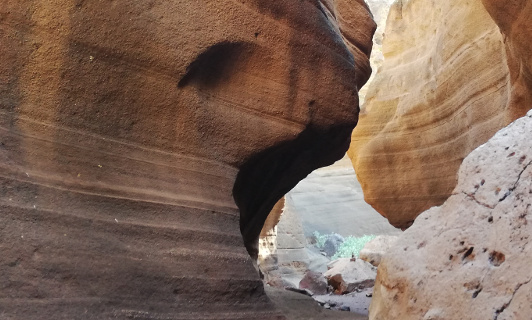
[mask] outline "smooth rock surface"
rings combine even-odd
[[[321,252],[316,247],[312,246],[309,246],[305,249],[307,250],[307,254],[309,258],[309,262],[308,266],[309,270],[315,271],[318,272],[323,273],[327,271],[327,265],[331,262],[330,259],[321,254]]]
[[[370,263],[374,266],[378,267],[383,256],[397,240],[399,236],[385,236],[381,235],[376,237],[367,243],[365,245],[360,251],[359,255],[360,259]]]
[[[258,266],[264,275],[264,281],[271,286],[282,288],[287,287],[299,288],[299,284],[308,269],[311,262],[308,252],[307,243],[299,217],[291,211],[286,209],[283,198],[274,208],[268,217],[267,221],[272,219],[279,220],[278,224],[268,231],[264,231],[272,225],[268,223],[264,225],[259,242]],[[277,210],[281,211],[280,217]]]
[[[522,116],[532,107],[532,44],[530,40],[530,35],[532,32],[532,3],[527,0],[518,0],[511,3],[499,0],[481,0],[491,16],[495,21],[499,27],[504,39],[505,49],[510,75],[510,97],[508,119],[510,121]]]
[[[360,121],[352,136],[352,144],[349,153],[365,194],[365,200],[397,227],[408,228],[419,213],[433,206],[442,204],[451,194],[456,184],[456,174],[463,159],[478,146],[485,142],[498,130],[528,110],[532,104],[521,105],[515,102],[515,92],[520,90],[523,102],[527,99],[528,87],[520,83],[528,83],[530,42],[529,1],[519,1],[507,7],[507,2],[495,1],[492,16],[498,15],[510,25],[496,25],[480,1],[397,0],[390,10],[383,45],[384,63],[369,86],[365,104],[361,109]],[[507,61],[505,51],[511,50],[518,58]],[[503,38],[511,42],[505,47],[500,29],[509,35]]]
[[[373,72],[368,80],[368,84],[372,82],[377,72],[383,63],[384,61],[384,56],[382,50],[382,46],[385,35],[387,17],[391,6],[395,0],[366,0],[366,1],[377,24],[377,28],[373,38],[373,46],[370,58],[370,62]],[[369,85],[366,85],[359,89],[360,104],[363,106]]]
[[[363,1],[272,1],[256,0],[214,1],[131,1],[3,0],[0,5],[0,297],[0,315],[8,320],[62,319],[283,319],[263,292],[263,286],[249,254],[256,257],[258,238],[264,221],[277,200],[314,169],[328,165],[342,157],[348,147],[350,134],[357,121],[357,90],[369,76],[369,55],[374,24]]]
[[[344,237],[351,236],[359,237],[364,235],[377,234],[401,234],[399,230],[390,225],[389,222],[364,201],[364,196],[351,162],[346,156],[330,166],[318,169],[314,171],[301,181],[286,196],[286,202],[289,206],[288,210],[292,210],[300,217],[305,235],[310,238],[316,230],[323,235],[325,234],[338,233]]]
[[[530,298],[532,294],[532,275],[531,270],[532,256],[532,141],[529,136],[532,131],[532,110],[526,117],[519,119],[499,132],[491,139],[468,156],[460,168],[458,184],[450,198],[440,207],[435,207],[421,214],[412,227],[405,232],[383,258],[379,267],[369,318],[375,320],[399,319],[467,319],[471,320],[504,319],[522,320],[531,318]]]

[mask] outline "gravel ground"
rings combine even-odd
[[[328,310],[320,306],[319,303],[310,297],[305,295],[281,289],[274,288],[269,286],[265,286],[265,290],[268,296],[279,309],[284,313],[288,320],[331,320],[335,319],[340,320],[366,320],[368,319],[367,315],[362,315],[354,312]],[[332,299],[336,299],[336,297],[346,297],[344,296],[332,296]],[[344,304],[348,306],[350,304]],[[364,311],[367,313],[367,309]],[[365,299],[370,300],[370,298]]]
[[[359,292],[355,292],[344,295],[319,295],[312,297],[317,301],[321,303],[327,303],[334,308],[338,308],[344,306],[349,307],[351,312],[364,315],[367,317],[368,313],[369,306],[371,301],[371,297],[366,296],[372,294],[374,288],[368,288]]]

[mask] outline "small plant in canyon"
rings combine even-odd
[[[314,237],[316,241],[315,246],[320,249],[322,249],[324,246],[328,236],[326,235],[321,235],[318,231],[314,231],[313,234]]]

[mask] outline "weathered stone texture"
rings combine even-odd
[[[373,300],[370,309],[370,320],[400,319],[468,319],[472,320],[497,319],[530,319],[530,304],[532,276],[530,267],[532,263],[532,141],[529,135],[532,130],[532,110],[527,116],[518,120],[497,133],[493,138],[470,154],[464,161],[459,172],[459,182],[451,197],[440,207],[435,207],[421,214],[415,222],[386,254],[379,265]]]
[[[349,145],[349,135],[357,120],[357,85],[368,77],[367,55],[356,54],[358,68],[341,35],[334,17],[329,17],[321,1],[272,1],[254,0],[216,1],[191,1],[1,0],[0,13],[0,312],[5,319],[272,319],[281,317],[264,295],[262,285],[248,252],[253,254],[263,222],[276,201],[308,173],[341,157]],[[374,24],[362,1],[356,3],[343,19],[357,32],[349,32],[349,49],[369,54]]]
[[[398,236],[383,235],[379,235],[364,245],[363,249],[359,252],[360,259],[368,262],[375,266],[379,265],[383,255],[384,255],[397,240]]]

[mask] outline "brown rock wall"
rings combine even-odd
[[[511,3],[505,1],[493,0],[483,0],[482,2],[489,13],[499,27],[503,37],[510,74],[511,93],[508,112],[507,121],[510,122],[517,118],[522,116],[529,110],[532,103],[532,54],[532,45],[529,40],[532,29],[532,22],[530,19],[532,12],[532,2],[525,0],[515,1]]]
[[[262,285],[241,238],[252,253],[266,214],[285,191],[316,167],[337,160],[348,145],[349,133],[357,121],[357,79],[353,58],[319,1],[289,2],[251,1],[78,1],[5,0],[0,2],[0,207],[0,313],[9,319],[274,319],[282,317],[264,295]],[[360,22],[360,33],[353,37],[365,53],[371,45],[364,42],[373,27]]]
[[[526,101],[528,92],[521,80],[515,82],[512,78],[527,78],[511,71],[517,69],[506,60],[503,39],[499,29],[479,1],[453,1],[412,0],[396,2],[392,7],[387,23],[383,48],[385,61],[368,90],[366,102],[362,108],[359,124],[353,133],[351,147],[349,152],[367,201],[394,225],[403,228],[408,227],[419,213],[435,205],[439,205],[448,198],[456,184],[456,173],[463,158],[511,120],[523,115],[523,110],[529,108],[515,101]],[[525,44],[508,47],[524,51]]]

